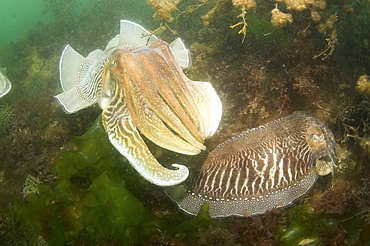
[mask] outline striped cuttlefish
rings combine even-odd
[[[181,185],[166,188],[167,195],[179,205],[180,209],[191,215],[196,215],[204,203],[209,203],[209,213],[211,217],[248,216],[255,214],[262,214],[271,209],[286,206],[305,194],[315,183],[319,175],[326,175],[333,172],[335,164],[335,139],[330,129],[317,119],[307,113],[297,112],[289,116],[273,121],[250,130],[228,140],[218,146],[209,153],[201,167],[190,174],[189,178]]]
[[[191,155],[199,154],[205,147],[203,143],[205,139],[213,135],[218,128],[222,112],[221,102],[212,85],[208,82],[192,81],[185,75],[182,69],[190,66],[191,62],[189,52],[179,37],[170,44],[162,41],[138,24],[125,20],[120,21],[120,34],[109,41],[104,51],[100,50],[94,50],[85,58],[68,45],[64,49],[59,63],[60,79],[63,92],[55,96],[58,101],[67,113],[73,113],[97,103],[102,109],[102,121],[111,143],[130,163],[143,177],[152,183],[161,186],[169,186],[181,183],[188,178],[189,171],[186,166],[172,163],[173,169],[163,167],[152,154],[143,139],[142,135],[160,147],[179,153]]]

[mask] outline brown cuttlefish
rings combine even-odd
[[[181,183],[188,177],[189,172],[187,167],[179,164],[171,164],[176,169],[169,169],[162,166],[154,157],[143,140],[142,135],[161,147],[180,153],[190,155],[196,155],[205,149],[204,140],[214,134],[218,127],[221,118],[222,110],[221,102],[212,85],[208,82],[191,81],[185,74],[182,69],[190,66],[190,56],[182,41],[178,38],[170,44],[157,38],[138,24],[125,20],[121,20],[120,27],[120,34],[111,40],[104,51],[98,49],[92,52],[85,58],[79,54],[68,45],[64,49],[60,62],[60,80],[64,92],[55,96],[67,113],[73,113],[96,103],[102,108],[102,121],[111,142],[120,153],[125,156],[134,168],[146,179],[154,184],[161,186],[169,186]]]
[[[209,203],[209,213],[210,217],[245,216],[264,213],[274,208],[283,207],[288,205],[308,192],[316,181],[319,175],[323,176],[333,172],[335,164],[335,139],[330,129],[317,119],[306,113],[298,112],[288,116],[265,124],[234,137],[221,144],[211,151],[202,165],[191,173],[189,177],[183,184],[166,188],[167,194],[177,203],[181,210],[192,215],[196,215],[204,203]]]

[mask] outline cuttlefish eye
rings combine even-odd
[[[326,148],[326,142],[325,135],[322,128],[318,125],[314,124],[310,126],[309,126],[307,130],[307,136],[306,140],[310,147],[313,152],[319,152]]]
[[[118,65],[118,64],[117,60],[112,60],[109,65],[110,65],[111,69],[113,67],[117,67]]]
[[[323,141],[325,137],[325,136],[322,130],[319,126],[315,125],[313,125],[308,127],[307,132],[308,141],[314,143],[319,143]]]
[[[312,138],[313,141],[318,143],[323,141],[324,139],[324,134],[320,133],[316,134],[318,133],[313,133]]]

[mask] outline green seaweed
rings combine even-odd
[[[11,106],[7,104],[0,104],[0,133],[6,131],[12,126],[15,115],[14,108]]]
[[[55,164],[55,170],[58,176],[53,188],[40,185],[38,193],[32,193],[26,196],[27,204],[22,205],[18,203],[13,204],[15,215],[22,227],[30,236],[41,235],[52,245],[63,245],[82,239],[94,242],[106,238],[114,238],[128,244],[147,239],[157,227],[154,223],[156,219],[125,187],[119,170],[121,165],[127,164],[122,162],[113,151],[102,127],[99,118],[92,128],[81,137],[77,137],[66,150],[62,152],[59,159]]]
[[[326,245],[329,240],[333,240],[337,237],[335,240],[341,241],[341,235],[346,238],[347,245],[353,245],[358,239],[364,225],[364,220],[359,216],[354,216],[352,215],[342,219],[337,217],[332,217],[325,213],[314,213],[311,209],[309,204],[293,205],[289,210],[288,218],[290,222],[285,232],[280,237],[280,245]]]
[[[39,72],[34,72],[36,73],[32,73],[26,81],[25,84],[27,88],[27,91],[26,91],[30,96],[35,97],[40,96],[40,94],[45,92],[47,88],[47,78],[43,73]]]
[[[124,167],[129,165],[111,145],[101,124],[101,118],[99,117],[89,131],[80,137],[76,137],[60,155],[53,167],[57,178],[52,187],[38,184],[38,191],[30,193],[25,196],[26,202],[15,202],[10,208],[14,213],[15,220],[19,222],[21,228],[28,238],[42,238],[51,245],[57,245],[74,244],[80,241],[87,242],[94,244],[113,240],[120,244],[130,245],[134,243],[142,243],[147,241],[156,234],[166,231],[168,237],[174,240],[189,240],[199,237],[199,230],[213,228],[212,221],[208,214],[208,208],[205,204],[198,216],[194,218],[187,218],[176,213],[176,215],[162,218],[157,217],[137,199],[130,190],[133,186],[133,181],[142,190],[150,184],[142,178],[136,174],[123,172]]]
[[[270,12],[258,15],[253,15],[249,16],[248,21],[248,25],[247,32],[250,33],[254,34],[257,39],[259,40],[263,40],[270,41],[277,43],[285,43],[288,39],[288,34],[285,30],[281,29],[277,29],[273,27],[270,20],[271,19],[271,15]]]

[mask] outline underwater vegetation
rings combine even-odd
[[[129,165],[122,166],[123,158],[111,147],[99,117],[89,131],[80,137],[76,137],[60,154],[52,169],[58,174],[52,186],[41,184],[40,180],[27,176],[24,188],[24,201],[16,202],[4,211],[2,223],[7,226],[18,227],[20,231],[5,235],[2,242],[13,243],[22,239],[29,244],[39,241],[53,245],[80,244],[84,242],[90,245],[98,244],[111,245],[121,243],[125,245],[138,244],[161,244],[172,243],[186,245],[191,245],[194,240],[201,245],[207,245],[211,239],[218,245],[232,245],[236,243],[251,242],[249,237],[260,237],[258,242],[273,243],[280,242],[284,245],[292,245],[308,240],[319,242],[326,242],[333,237],[337,237],[336,241],[340,243],[345,239],[355,241],[364,222],[363,218],[349,216],[345,208],[331,208],[330,213],[344,215],[342,219],[332,218],[322,211],[328,208],[327,199],[336,204],[336,200],[324,195],[315,206],[316,213],[306,204],[295,206],[286,214],[278,210],[268,213],[262,221],[260,217],[229,219],[221,226],[222,220],[211,220],[208,214],[208,206],[203,206],[197,216],[193,218],[180,214],[168,205],[159,195],[149,208],[149,200],[143,197],[150,196],[152,200],[157,191],[149,189],[155,187],[142,179]],[[256,235],[251,236],[248,228],[258,225]],[[341,199],[354,196],[352,192],[340,193]],[[350,230],[354,233],[352,237],[345,236]],[[237,234],[244,230],[246,234]],[[270,230],[277,231],[273,235]],[[156,210],[162,210],[159,214]],[[233,233],[229,231],[232,227]]]
[[[25,231],[25,235],[14,233],[1,238],[2,243],[15,243],[23,237],[24,243],[32,244],[39,240],[54,245],[79,244],[84,241],[93,244],[104,241],[108,245],[120,242],[126,245],[161,240],[168,232],[171,237],[178,237],[173,234],[183,232],[183,238],[212,223],[206,212],[201,213],[194,219],[189,219],[183,222],[181,216],[177,218],[172,216],[160,218],[152,214],[128,189],[135,190],[137,194],[142,192],[150,184],[139,177],[132,169],[122,168],[122,157],[113,150],[103,128],[99,117],[89,131],[82,136],[74,139],[72,143],[61,153],[53,168],[58,175],[52,187],[41,184],[39,180],[31,176],[27,177],[23,191],[24,201],[14,203],[8,210],[8,219],[14,223],[5,226],[13,226],[17,225]]]
[[[362,75],[358,78],[357,82],[356,87],[358,91],[367,95],[368,96],[370,96],[370,81],[369,76],[365,75]]]
[[[41,23],[21,40],[0,51],[0,67],[7,67],[7,76],[13,83],[12,92],[2,98],[1,105],[7,112],[5,131],[0,132],[0,245],[258,245],[365,245],[369,243],[370,220],[369,109],[368,81],[370,58],[368,41],[369,33],[369,2],[364,0],[307,1],[264,0],[260,1],[207,0],[171,1],[127,1],[123,0],[97,1],[82,11],[77,11],[77,0],[55,1],[47,0],[47,11],[55,16],[50,24]],[[59,86],[58,61],[64,46],[69,43],[84,55],[97,48],[103,49],[108,41],[119,32],[117,24],[122,19],[128,19],[145,26],[161,39],[169,42],[180,36],[192,54],[193,65],[184,72],[191,79],[211,82],[223,104],[223,114],[219,129],[211,139],[204,142],[209,151],[224,141],[245,131],[300,110],[307,111],[327,125],[336,137],[338,162],[332,176],[319,178],[313,188],[292,206],[271,210],[262,215],[240,218],[210,219],[206,203],[195,217],[182,214],[160,187],[154,186],[137,174],[124,158],[112,147],[98,118],[101,110],[94,106],[83,110],[77,115],[65,115],[52,96],[63,91]],[[145,140],[161,164],[181,161],[189,166],[196,165],[197,157],[189,158],[154,148]]]
[[[125,187],[120,176],[121,171],[117,169],[119,161],[116,155],[112,154],[112,150],[108,151],[110,148],[101,125],[96,125],[84,135],[76,139],[72,145],[62,153],[53,167],[59,175],[53,187],[47,187],[39,184],[38,192],[25,194],[27,203],[22,206],[17,205],[13,207],[16,220],[20,222],[22,227],[29,228],[32,234],[41,236],[49,243],[55,245],[64,245],[68,242],[85,239],[91,242],[106,237],[111,237],[124,240],[128,245],[132,242],[138,240],[139,232],[144,241],[145,235],[149,235],[153,227],[148,220],[152,216],[143,206]],[[51,232],[46,231],[48,227],[53,228]],[[126,234],[121,235],[122,229]]]
[[[7,104],[0,104],[0,132],[4,132],[7,130],[12,126],[15,115],[15,112],[13,107]]]
[[[25,85],[27,88],[27,93],[31,94],[29,95],[35,97],[40,95],[40,94],[45,92],[47,87],[47,81],[45,76],[40,72],[36,72],[32,74],[31,74],[29,78],[26,80]]]
[[[289,226],[280,237],[280,245],[330,245],[333,241],[337,245],[352,245],[357,241],[358,235],[358,231],[364,224],[364,220],[358,217],[347,221],[323,216],[321,213],[312,213],[308,205],[306,203],[305,205],[293,206],[289,213],[288,218],[290,222]],[[320,236],[324,234],[327,236]]]

